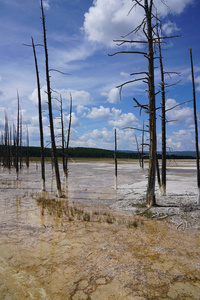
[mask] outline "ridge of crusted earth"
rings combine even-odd
[[[108,194],[104,195],[104,190],[93,190],[94,186],[85,188],[83,195],[74,194],[77,187],[66,198],[58,199],[54,194],[46,193],[42,196],[38,189],[39,180],[30,178],[26,173],[21,181],[12,181],[6,172],[0,180],[1,203],[0,210],[0,300],[30,299],[75,300],[118,300],[168,299],[200,299],[200,228],[199,207],[195,205],[197,194],[189,189],[181,194],[177,187],[164,198],[157,194],[158,207],[149,209],[145,206],[143,190],[144,186],[145,174],[138,173],[140,180],[133,185],[124,184],[119,185],[117,191],[117,198],[112,202],[100,200]],[[83,203],[81,199],[84,195],[91,200]],[[193,181],[195,177],[189,176],[186,181]],[[94,200],[95,197],[99,199],[98,205]],[[175,182],[172,173],[171,184]],[[33,172],[37,179],[38,173],[32,170]],[[83,184],[80,178],[79,185]],[[179,185],[183,188],[183,182]]]

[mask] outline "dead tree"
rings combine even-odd
[[[63,167],[63,171],[65,175],[66,173],[66,162],[65,155],[66,157],[65,152],[65,135],[64,130],[65,132],[64,127],[63,112],[63,108],[62,97],[60,94],[60,106],[61,104],[60,109],[61,125],[61,132],[62,148],[62,155]]]
[[[161,108],[162,112],[161,116],[162,124],[162,194],[165,195],[166,195],[166,114],[165,101],[166,103],[165,94],[165,80],[164,75],[163,60],[161,46],[161,41],[160,36],[158,30],[158,25],[157,28],[157,34],[158,38],[157,43],[158,41],[159,57],[160,68],[161,78],[160,86],[161,92]]]
[[[43,37],[44,41],[45,59],[46,74],[47,92],[48,101],[49,121],[50,127],[51,143],[52,153],[53,155],[55,172],[56,180],[58,195],[60,198],[62,195],[61,185],[60,176],[58,162],[56,150],[56,145],[55,141],[54,128],[53,116],[52,107],[52,103],[51,90],[50,83],[49,66],[48,51],[47,44],[46,31],[45,18],[43,6],[43,1],[41,0],[42,23],[43,27]]]
[[[20,123],[19,125],[20,121],[20,115],[19,100],[19,94],[17,90],[17,123],[16,138],[16,168],[17,178],[18,180],[19,166],[19,139]]]
[[[144,122],[143,120],[143,125],[142,140],[142,144],[141,147],[142,145],[141,156],[141,166],[143,170],[144,168]]]
[[[145,81],[148,85],[148,92],[149,104],[144,106],[147,110],[149,115],[149,133],[150,137],[149,148],[149,166],[148,183],[146,197],[147,204],[150,206],[156,205],[155,192],[156,161],[157,157],[157,153],[156,148],[157,148],[156,141],[156,101],[155,96],[154,69],[154,41],[155,43],[154,34],[154,27],[153,20],[155,17],[152,12],[153,4],[153,0],[133,0],[134,4],[132,8],[139,6],[144,10],[145,17],[139,26],[131,32],[137,33],[141,28],[147,40],[140,41],[126,40],[119,40],[115,42],[120,42],[119,46],[125,43],[135,43],[146,44],[148,48],[148,52],[140,51],[122,51],[111,54],[114,55],[120,53],[126,53],[139,54],[144,56],[148,61],[148,71],[130,74],[133,75],[144,75],[144,77],[137,78],[133,80],[126,82],[119,86],[120,90],[120,94],[123,86],[132,82],[141,81]]]
[[[67,138],[66,153],[66,178],[68,175],[68,164],[69,152],[69,148],[70,134],[71,130],[72,114],[72,96],[70,92],[70,107],[69,120],[68,133]]]
[[[28,125],[27,127],[27,136],[26,151],[26,165],[28,169],[29,167],[29,136]]]
[[[160,21],[154,13],[156,11],[155,6],[153,0],[132,0],[134,3],[130,11],[134,8],[138,6],[144,10],[144,18],[141,23],[132,31],[120,40],[115,40],[119,46],[123,45],[127,43],[134,44],[139,44],[146,45],[148,50],[147,52],[143,51],[119,51],[109,56],[112,56],[121,53],[127,53],[138,54],[142,55],[147,59],[148,63],[148,71],[139,72],[130,74],[131,75],[137,75],[141,77],[125,82],[117,87],[120,89],[120,97],[121,95],[121,91],[123,86],[127,84],[139,81],[142,81],[148,84],[148,104],[141,104],[134,98],[137,104],[140,109],[145,109],[149,116],[149,162],[148,181],[146,197],[147,204],[150,206],[156,205],[155,192],[155,179],[156,175],[157,153],[156,128],[156,99],[155,86],[154,71],[155,69],[154,64],[154,60],[157,58],[155,54],[155,46],[158,40],[156,29],[157,25]],[[137,34],[140,29],[143,33],[146,39],[140,40],[131,40],[125,38],[133,33]],[[162,37],[163,40],[169,38],[176,37],[178,36],[172,36],[168,37]]]
[[[35,47],[34,40],[32,37],[32,45],[34,57],[36,73],[37,83],[38,101],[38,109],[39,121],[40,137],[41,155],[41,168],[42,186],[42,190],[45,191],[45,167],[44,148],[44,140],[43,131],[42,112],[42,103],[41,99],[40,82],[39,73],[37,59]]]
[[[115,131],[115,150],[114,154],[115,164],[115,171],[116,185],[116,189],[117,187],[117,177],[118,173],[117,170],[118,172],[117,167],[117,137],[116,128]]]
[[[4,144],[3,149],[4,147],[3,160],[3,166],[7,168],[9,164],[9,154],[8,156],[9,152],[8,150],[9,148],[9,132],[8,119],[6,111],[5,113],[5,121],[4,136]]]
[[[136,134],[135,133],[136,146],[137,146],[138,156],[140,168],[142,167],[141,160],[141,158],[139,148],[138,142]]]
[[[199,152],[198,135],[198,124],[197,119],[196,102],[196,98],[195,83],[194,76],[193,63],[192,50],[190,47],[190,53],[191,71],[192,82],[193,94],[193,100],[194,116],[195,132],[195,136],[196,152],[196,156],[197,174],[197,178],[198,194],[197,205],[200,205],[200,178],[199,161]]]
[[[22,168],[22,112],[20,112],[20,126],[19,141],[19,149],[20,163],[20,171]]]

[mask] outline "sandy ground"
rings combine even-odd
[[[64,198],[60,199],[56,198],[55,182],[51,178],[51,167],[47,164],[47,192],[43,195],[40,190],[40,168],[33,163],[28,171],[24,169],[20,174],[17,182],[15,172],[9,172],[1,167],[0,178],[0,299],[56,299],[88,300],[127,299],[200,299],[200,211],[196,204],[197,195],[195,165],[195,161],[187,161],[171,162],[168,167],[167,197],[160,196],[157,188],[156,196],[159,207],[147,210],[145,206],[146,170],[140,170],[137,163],[133,161],[120,161],[117,188],[114,176],[114,166],[110,160],[76,160],[75,164],[70,164],[70,170],[68,182],[63,182]]]

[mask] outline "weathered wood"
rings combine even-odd
[[[51,143],[52,151],[53,155],[55,172],[57,188],[58,196],[60,197],[63,195],[62,194],[59,169],[57,155],[56,151],[56,147],[54,131],[53,113],[52,110],[52,104],[51,89],[50,85],[49,66],[48,54],[47,43],[46,33],[45,18],[43,6],[43,1],[41,0],[42,21],[43,29],[44,48],[45,52],[45,59],[46,75],[47,91],[48,101],[49,121],[50,127]]]
[[[45,191],[45,167],[44,148],[44,142],[43,131],[42,112],[42,105],[40,87],[40,82],[38,66],[36,52],[35,47],[34,40],[32,37],[32,45],[34,57],[36,73],[37,84],[38,100],[38,109],[39,121],[40,137],[41,155],[41,170],[42,186],[42,190]]]
[[[158,37],[157,40],[159,52],[159,60],[160,66],[161,80],[160,84],[161,92],[161,104],[162,114],[161,118],[162,124],[162,194],[165,195],[166,195],[166,118],[165,95],[165,83],[164,72],[162,55],[161,46],[161,42],[160,37],[158,31],[158,27],[157,29],[157,33]]]
[[[196,153],[196,158],[197,174],[197,178],[198,194],[197,205],[200,205],[200,178],[199,161],[199,152],[198,135],[198,124],[197,119],[196,102],[196,98],[195,83],[194,76],[193,63],[192,50],[190,47],[190,53],[191,71],[192,81],[193,95],[193,99],[194,117],[195,131],[195,135]]]
[[[152,30],[153,32],[152,25],[152,12],[153,0],[152,0],[148,4],[148,0],[144,0],[144,4],[146,20],[147,31],[148,45],[148,56],[147,54],[148,62],[148,73],[149,77],[148,81],[149,107],[149,122],[150,138],[149,161],[149,166],[148,183],[146,197],[147,204],[150,206],[156,205],[155,192],[155,186],[156,164],[157,153],[156,136],[156,112],[155,95],[154,72],[154,54],[153,43]]]
[[[69,120],[68,133],[67,138],[66,153],[66,176],[68,176],[68,164],[69,152],[69,148],[70,134],[71,130],[72,114],[72,96],[70,93],[70,109]]]

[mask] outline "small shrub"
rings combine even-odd
[[[85,212],[83,215],[83,220],[87,222],[91,222],[90,221],[91,218],[89,213]]]
[[[127,227],[130,228],[132,227],[137,228],[138,226],[138,222],[136,220],[132,221],[129,220]]]

